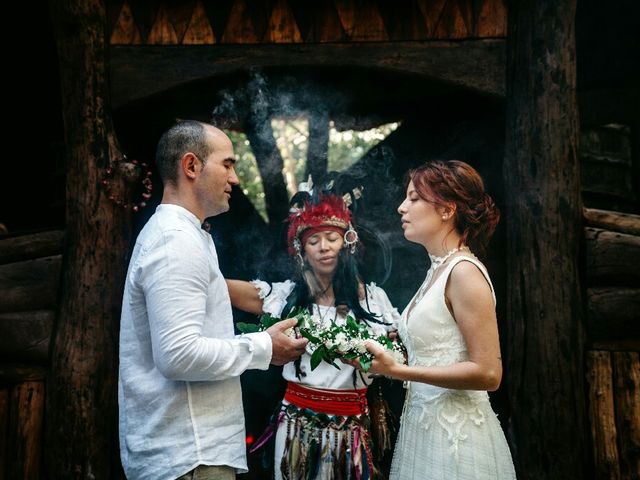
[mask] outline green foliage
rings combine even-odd
[[[255,157],[251,148],[249,141],[244,133],[238,132],[231,130],[224,130],[231,140],[233,144],[237,161],[235,166],[236,172],[240,181],[240,186],[245,194],[266,222],[267,219],[266,213],[265,196],[262,181]]]
[[[328,156],[328,167],[329,171],[343,171],[349,168],[372,148],[384,139],[399,126],[399,123],[392,123],[383,125],[369,130],[361,131],[348,130],[344,131],[337,131],[334,126],[333,122],[330,122],[330,130]]]
[[[284,163],[283,173],[290,197],[296,192],[298,183],[306,180],[304,176],[308,147],[309,130],[307,120],[303,118],[295,119],[273,119],[271,123],[274,137]],[[398,123],[387,124],[365,131],[336,131],[334,124],[330,122],[328,153],[328,171],[342,171],[346,170],[398,127]],[[265,221],[267,221],[264,190],[258,166],[249,141],[244,133],[231,130],[225,130],[233,144],[237,160],[236,169],[244,194],[248,197]]]

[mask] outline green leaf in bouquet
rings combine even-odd
[[[260,323],[262,326],[264,330],[265,330],[269,328],[273,325],[281,321],[282,319],[273,316],[268,313],[264,313],[260,318]]]
[[[258,324],[252,323],[239,322],[235,324],[237,325],[236,326],[241,333],[254,333],[260,331],[260,327]]]
[[[337,364],[335,362],[334,358],[330,357],[327,357],[323,359],[335,368],[339,370],[340,370],[340,366]]]
[[[352,315],[347,315],[346,319],[346,323],[345,325],[349,330],[354,331],[359,331],[359,326],[355,319]]]
[[[343,359],[350,360],[354,360],[359,358],[359,354],[356,352],[351,351],[346,353],[341,356]]]
[[[321,339],[315,336],[311,333],[309,329],[302,327],[300,330],[301,335],[307,339],[312,343],[317,344],[322,344],[322,343]]]
[[[384,335],[381,335],[376,338],[376,341],[388,349],[391,349],[393,346],[393,342],[388,336]]]
[[[364,355],[359,360],[363,371],[366,372],[371,368],[372,362],[372,358],[368,356]]]
[[[315,349],[315,350],[311,356],[310,362],[311,370],[314,371],[324,358],[325,357],[326,347],[322,345]]]

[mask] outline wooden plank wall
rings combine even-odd
[[[0,239],[0,291],[4,292],[0,298],[0,398],[0,479],[41,479],[41,463],[45,392],[45,380],[49,359],[49,345],[53,330],[60,274],[62,245],[64,234],[61,230]]]
[[[640,478],[640,270],[640,216],[585,208],[585,219],[587,302],[587,324],[591,347],[587,354],[587,377],[589,392],[589,411],[596,479],[615,479],[628,480]]]

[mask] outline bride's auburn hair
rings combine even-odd
[[[424,200],[442,207],[455,204],[455,228],[461,236],[461,244],[466,244],[476,254],[480,256],[484,255],[487,245],[493,234],[500,218],[500,213],[492,198],[485,192],[484,183],[478,172],[467,163],[456,160],[443,161],[436,159],[409,171],[406,180],[406,186],[412,181],[415,189],[419,196]]]

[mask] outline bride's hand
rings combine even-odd
[[[368,351],[373,354],[374,358],[371,366],[367,372],[372,375],[388,375],[397,363],[393,356],[381,346],[375,342],[366,340],[364,343]],[[351,360],[342,358],[342,362],[362,371],[362,367],[358,359]]]
[[[370,341],[365,341],[364,343],[367,349],[374,357],[372,364],[369,370],[369,373],[390,376],[391,373],[394,367],[398,365],[393,356],[380,345],[378,343]]]

